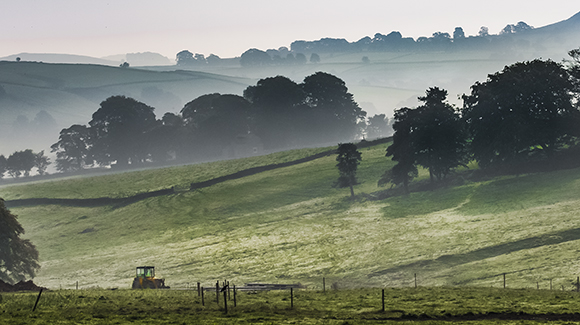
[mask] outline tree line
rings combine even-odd
[[[464,166],[471,161],[475,161],[483,172],[517,172],[531,166],[545,166],[575,159],[580,137],[580,49],[568,52],[573,59],[564,64],[548,60],[536,60],[516,63],[505,67],[502,71],[489,75],[485,82],[476,82],[471,88],[471,93],[462,96],[464,106],[457,108],[447,102],[447,91],[436,87],[429,88],[424,96],[419,98],[421,105],[415,108],[403,107],[395,111],[393,127],[394,131],[393,142],[387,149],[386,155],[398,163],[384,174],[378,184],[402,185],[407,193],[409,182],[417,176],[419,166],[428,170],[432,184],[442,180],[458,166]]]
[[[248,156],[279,150],[317,145],[326,145],[343,141],[352,141],[366,132],[371,137],[387,136],[388,120],[384,114],[374,116],[367,121],[365,112],[355,101],[343,80],[331,74],[319,72],[305,78],[301,84],[282,76],[265,78],[244,90],[243,96],[217,93],[203,95],[185,104],[179,114],[167,113],[160,119],[156,118],[153,107],[129,97],[113,96],[104,100],[87,125],[73,125],[60,131],[58,142],[52,145],[52,152],[56,153],[56,169],[62,172],[74,171],[93,166],[137,167],[147,164],[171,161],[189,162]]]

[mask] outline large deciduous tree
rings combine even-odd
[[[9,156],[6,162],[6,168],[10,176],[17,178],[24,174],[25,177],[29,176],[30,172],[35,165],[35,160],[36,156],[31,149],[27,149],[22,151],[17,151]]]
[[[80,170],[88,166],[93,165],[94,161],[92,157],[91,150],[92,145],[91,140],[91,129],[83,125],[72,125],[71,127],[60,130],[59,141],[51,146],[51,152],[56,152],[56,169],[62,172],[67,172]]]
[[[253,115],[251,111],[250,103],[243,97],[236,95],[224,95],[216,93],[201,96],[186,104],[182,110],[181,113],[186,124],[195,140],[191,145],[198,148],[207,153],[221,156],[224,148],[232,144],[238,136],[247,134],[253,130],[252,121]]]
[[[415,155],[416,162],[429,170],[431,182],[433,183],[435,178],[439,181],[448,174],[450,170],[464,163],[465,161],[465,154],[464,147],[465,140],[462,123],[458,114],[455,110],[453,106],[446,102],[447,94],[446,90],[435,87],[431,87],[426,92],[426,96],[417,98],[424,104],[415,109],[414,116],[412,120],[412,139]]]
[[[349,93],[345,83],[342,79],[330,74],[322,72],[318,72],[314,74],[306,77],[301,85],[306,95],[306,103],[313,111],[317,112],[323,120],[319,121],[321,127],[327,135],[327,141],[350,141],[359,133],[358,126],[358,122],[363,121],[366,114],[354,100],[353,95]]]
[[[536,153],[549,157],[573,135],[577,134],[576,126],[579,120],[579,110],[574,106],[573,93],[574,86],[569,73],[561,64],[551,61],[533,60],[507,66],[500,72],[488,76],[486,82],[474,84],[471,88],[471,94],[463,97],[464,101],[463,115],[467,123],[471,141],[471,151],[482,168],[500,165],[520,163],[528,160]]]
[[[24,229],[17,220],[17,217],[6,208],[4,200],[0,198],[0,280],[10,283],[14,283],[29,278],[33,278],[36,272],[40,267],[38,260],[38,252],[33,244],[29,240],[19,237],[24,234]]]
[[[361,160],[362,160],[361,153],[357,150],[357,146],[352,143],[343,143],[339,144],[337,152],[338,154],[336,160],[338,163],[336,165],[339,171],[338,186],[341,187],[350,187],[351,198],[354,198],[354,193],[353,186],[357,184],[356,173]]]
[[[116,161],[117,165],[121,166],[125,166],[129,164],[138,164],[144,162],[149,156],[147,143],[145,141],[145,134],[159,124],[155,117],[154,108],[147,105],[132,98],[121,96],[113,96],[108,98],[100,104],[100,108],[92,115],[92,119],[89,123],[93,132],[93,151],[95,160],[101,164],[106,165]]]
[[[256,117],[255,121],[258,135],[260,136],[264,144],[265,148],[269,150],[294,147],[298,145],[302,136],[301,129],[304,125],[303,120],[305,109],[304,105],[306,97],[304,92],[298,84],[286,77],[281,76],[277,76],[259,80],[256,86],[250,86],[244,90],[244,96],[252,105]]]
[[[412,130],[412,120],[413,110],[405,107],[395,111],[394,116],[393,130],[395,131],[393,135],[393,141],[386,151],[387,158],[392,156],[392,160],[398,163],[390,170],[386,171],[379,181],[379,185],[385,184],[390,182],[396,185],[402,184],[406,193],[408,193],[408,185],[410,181],[418,175],[418,172],[415,160],[415,153],[411,136]]]

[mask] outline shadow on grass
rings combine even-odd
[[[528,238],[512,242],[483,248],[466,253],[450,255],[443,255],[435,259],[429,260],[425,260],[408,264],[371,273],[369,277],[380,276],[405,271],[411,269],[419,269],[444,267],[448,268],[499,256],[515,252],[539,247],[564,243],[580,239],[580,228],[576,228],[568,230]]]

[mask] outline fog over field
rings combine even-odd
[[[111,96],[121,95],[133,98],[154,108],[158,120],[166,113],[178,114],[185,104],[202,95],[214,93],[243,95],[244,90],[261,79],[281,75],[299,83],[306,77],[320,71],[334,75],[343,80],[356,101],[369,117],[380,113],[391,119],[394,110],[405,106],[414,107],[427,88],[435,86],[447,89],[450,103],[461,106],[460,96],[468,92],[474,83],[512,63],[538,58],[549,59],[559,62],[568,57],[566,52],[580,45],[579,25],[580,17],[571,8],[548,15],[534,5],[520,6],[517,14],[507,15],[507,10],[486,15],[486,8],[475,14],[459,10],[453,14],[426,3],[420,3],[415,16],[407,16],[412,23],[394,17],[406,15],[408,7],[389,7],[387,16],[391,20],[371,19],[377,14],[369,12],[361,27],[354,22],[361,19],[354,7],[352,23],[345,28],[328,12],[326,28],[317,22],[305,31],[302,26],[292,31],[292,39],[283,33],[270,34],[286,25],[261,33],[251,33],[253,22],[230,29],[230,35],[223,28],[209,29],[208,34],[221,35],[219,44],[208,42],[197,32],[192,32],[191,39],[178,32],[160,42],[155,39],[161,35],[168,35],[168,26],[178,27],[181,23],[162,25],[166,18],[165,14],[186,11],[188,5],[175,0],[172,4],[182,6],[181,10],[159,7],[159,20],[138,30],[137,26],[154,12],[139,5],[134,10],[133,25],[117,39],[109,32],[121,28],[110,8],[95,4],[80,11],[76,17],[79,29],[72,34],[64,22],[57,21],[58,13],[50,19],[37,16],[45,3],[33,9],[26,0],[22,6],[11,8],[16,18],[23,13],[22,8],[29,6],[30,25],[29,29],[19,28],[22,22],[7,16],[1,24],[14,31],[13,35],[2,34],[2,43],[10,45],[2,48],[0,61],[0,154],[8,155],[17,150],[50,151],[50,145],[57,141],[59,131],[74,124],[86,125],[103,100]],[[247,66],[243,64],[244,54],[254,47],[268,53],[273,63]],[[263,23],[280,14],[267,4],[254,2],[248,5],[247,17],[255,15],[249,8],[257,8],[268,17],[254,23]],[[325,6],[320,1],[310,10],[302,10],[295,14],[304,19]],[[229,37],[246,30],[243,47]],[[180,61],[179,54],[185,51],[195,56],[191,62]],[[57,41],[44,33],[51,29],[63,33]],[[428,17],[424,11],[437,12],[440,18]],[[289,64],[301,55],[305,58],[305,62]],[[78,4],[60,0],[71,7],[65,10],[73,10]],[[336,9],[335,13],[344,16],[347,12]],[[95,46],[90,45],[79,39],[80,35]],[[319,57],[316,62],[311,61],[313,53]]]

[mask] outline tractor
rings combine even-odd
[[[154,289],[167,289],[170,287],[165,285],[164,279],[159,279],[155,278],[155,270],[154,266],[141,266],[136,268],[136,276],[134,279],[132,286],[133,289],[147,289],[145,288]]]

